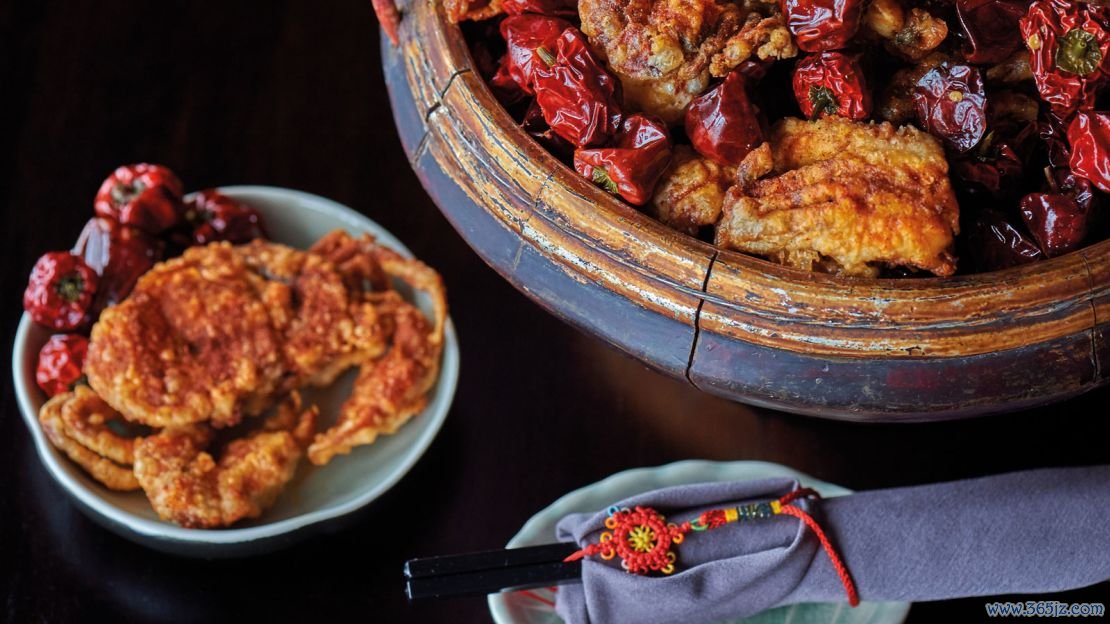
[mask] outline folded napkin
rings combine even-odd
[[[809,512],[826,532],[849,570],[862,601],[923,601],[961,597],[1062,591],[1110,580],[1110,528],[1106,527],[1110,503],[1110,466],[1094,467],[1038,470],[930,485],[871,491],[820,500],[799,500],[792,504]],[[770,608],[800,602],[847,602],[845,587],[813,532],[794,516],[778,516],[728,524],[715,530],[689,534],[675,549],[677,570],[670,576],[640,576],[624,572],[616,559],[606,562],[595,556],[583,560],[581,584],[562,585],[557,593],[557,611],[569,624],[622,622],[691,624],[752,615]],[[790,478],[774,478],[742,482],[698,484],[666,488],[614,502],[617,507],[650,507],[665,515],[669,523],[694,520],[702,511],[779,498],[800,485]],[[557,524],[557,539],[585,545],[597,542],[608,513],[603,509],[595,514],[569,514]]]

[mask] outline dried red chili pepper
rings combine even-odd
[[[793,78],[793,91],[804,115],[811,119],[836,114],[857,121],[867,118],[871,111],[871,94],[867,88],[861,68],[855,58],[838,52],[824,52],[804,58],[797,63]]]
[[[245,243],[258,238],[267,238],[262,218],[256,209],[227,197],[215,190],[210,189],[197,193],[190,203],[189,211],[190,219],[197,224],[193,230],[192,235],[194,244],[203,245],[216,241],[227,241],[233,244]]]
[[[625,119],[612,147],[576,150],[574,156],[574,166],[577,172],[610,193],[618,194],[633,205],[645,205],[652,197],[655,185],[670,162],[671,154],[671,144],[665,125],[657,120],[636,114]]]
[[[163,243],[138,229],[122,225],[114,221],[100,217],[94,217],[86,223],[72,252],[79,255],[99,276],[99,280],[94,311],[122,301],[130,293],[138,279],[160,259],[163,251]]]
[[[995,211],[987,209],[982,211],[971,219],[965,233],[965,253],[969,258],[975,270],[982,271],[998,270],[1031,262],[1043,258],[1043,252],[1020,231]]]
[[[1018,22],[1025,45],[1031,52],[1030,63],[1036,85],[1041,97],[1058,116],[1067,117],[1075,110],[1093,103],[1095,93],[1099,85],[1105,81],[1110,65],[1107,57],[1110,52],[1110,33],[1105,29],[1110,20],[1110,12],[1107,8],[1088,3],[1069,0],[1038,0],[1030,5],[1027,15]]]
[[[792,34],[799,49],[808,52],[817,52],[843,48],[858,30],[863,12],[863,0],[781,0],[781,9],[786,19],[786,24]]]
[[[998,198],[1015,197],[1018,193],[1017,184],[1024,176],[1025,167],[1023,161],[1008,143],[992,143],[988,148],[979,153],[964,158],[954,159],[951,163],[952,175],[960,182],[963,189],[973,194],[985,193]]]
[[[987,117],[985,112],[986,98],[983,80],[978,70],[970,66],[945,62],[925,73],[914,86],[912,97],[919,122],[930,133],[944,140],[954,149],[965,153],[979,143],[986,131]]]
[[[115,220],[122,224],[135,227],[152,234],[158,234],[180,223],[184,213],[182,201],[182,183],[173,172],[164,166],[142,163],[117,168],[102,184],[95,199],[95,213],[99,216]]]
[[[995,64],[1003,61],[1022,46],[1022,36],[1017,22],[1026,14],[1029,0],[956,0],[957,18],[963,30],[968,50],[964,56],[969,63],[983,64]]]
[[[764,133],[758,110],[749,99],[746,89],[744,76],[736,71],[728,73],[723,82],[694,100],[688,106],[685,118],[685,129],[695,150],[703,156],[723,165],[737,165],[752,150],[764,142]]]
[[[578,14],[578,7],[577,0],[502,0],[502,9],[509,15],[535,14],[547,16],[555,16],[577,18]]]
[[[393,0],[372,0],[372,5],[376,16],[380,25],[389,38],[394,47],[399,44],[398,32],[400,20],[400,14]]]
[[[555,52],[560,35],[568,28],[573,28],[570,23],[563,19],[534,15],[509,16],[501,22],[500,31],[507,45],[506,57],[503,61],[508,74],[525,93],[530,95],[534,94],[533,83],[534,74],[536,66],[545,66],[554,62]]]
[[[83,325],[89,320],[98,282],[98,275],[80,256],[63,251],[45,253],[34,265],[23,298],[23,307],[36,323],[56,330],[67,331],[75,329]]]
[[[502,59],[496,70],[488,80],[488,84],[495,97],[503,106],[508,107],[523,101],[526,96],[525,92],[511,75],[508,62],[510,57],[507,53]]]
[[[1066,195],[1055,193],[1032,193],[1023,197],[1019,205],[1019,211],[1026,226],[1046,256],[1051,257],[1057,256],[1077,248],[1086,236],[1088,228],[1088,213],[1072,198]]]
[[[1079,112],[1068,126],[1067,136],[1071,149],[1069,164],[1072,171],[1077,175],[1087,180],[1104,192],[1110,193],[1110,112]]]
[[[542,112],[537,103],[533,99],[525,113],[521,125],[524,130],[552,153],[567,162],[571,161],[576,147],[552,130],[545,120]]]
[[[573,27],[565,29],[559,37],[553,55],[543,47],[536,48],[536,54],[541,57],[541,62],[534,65],[532,82],[536,96],[536,102],[548,124],[554,132],[578,147],[601,145],[616,133],[622,116],[620,108],[620,83],[606,71],[580,31]]]
[[[71,390],[84,376],[82,370],[88,348],[88,339],[78,334],[55,334],[50,337],[39,351],[36,369],[36,384],[50,397]]]

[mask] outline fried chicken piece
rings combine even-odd
[[[139,489],[139,484],[132,471],[134,440],[114,433],[107,426],[108,421],[122,417],[86,386],[79,386],[72,392],[60,393],[45,403],[39,411],[39,420],[44,432],[51,443],[84,469],[95,479],[110,489],[120,491],[129,491]]]
[[[932,53],[947,37],[948,27],[945,21],[916,6],[907,12],[899,0],[873,0],[868,6],[864,14],[862,22],[867,32],[872,33],[885,41],[885,47],[891,52],[911,61],[918,61]]]
[[[504,12],[501,0],[445,0],[444,6],[447,17],[453,24],[466,20],[480,21],[494,17]]]
[[[987,69],[985,75],[988,83],[1014,84],[1024,82],[1031,82],[1034,77],[1032,72],[1030,54],[1027,49],[1021,48],[1001,62]]]
[[[139,441],[135,447],[135,476],[159,516],[187,528],[212,528],[228,526],[242,519],[257,517],[272,504],[294,475],[305,446],[311,438],[318,413],[315,406],[296,416],[301,401],[295,394],[280,407],[276,416],[265,424],[262,430],[229,443],[218,462],[205,449],[211,441],[212,430],[204,424],[167,429]]]
[[[777,3],[770,0],[580,0],[579,8],[583,31],[622,83],[626,104],[632,109],[655,115],[672,125],[681,121],[687,104],[707,88],[710,78],[723,76],[748,59],[778,59],[795,57],[797,50]]]
[[[725,193],[735,177],[736,167],[722,165],[700,156],[690,146],[680,145],[675,148],[671,164],[660,179],[649,209],[656,218],[675,229],[695,236],[700,227],[712,225],[719,221]]]
[[[875,276],[880,266],[908,266],[948,277],[957,268],[951,250],[958,229],[958,206],[947,176],[948,168],[942,147],[934,138],[915,128],[853,122],[837,116],[809,122],[787,117],[772,129],[770,141],[753,152],[740,166],[742,182],[728,192],[715,239],[720,246],[763,255],[781,263],[808,270],[825,267],[843,275]],[[774,172],[774,176],[755,180],[757,176]]]
[[[876,114],[878,118],[899,126],[904,125],[916,119],[916,110],[912,97],[914,86],[927,72],[948,60],[948,56],[941,53],[934,53],[921,60],[917,65],[899,69],[892,75],[888,83],[877,98]]]

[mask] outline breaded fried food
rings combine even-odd
[[[139,489],[139,484],[132,471],[134,440],[120,436],[109,429],[108,422],[122,417],[86,386],[80,385],[72,392],[59,393],[43,405],[39,413],[39,420],[44,432],[53,445],[86,470],[92,477],[112,490],[127,491]]]
[[[213,528],[230,525],[244,518],[256,518],[271,505],[294,475],[299,461],[313,433],[318,412],[314,406],[297,416],[301,401],[294,393],[262,430],[229,443],[218,461],[205,450],[211,440],[212,430],[203,424],[167,429],[138,441],[135,446],[135,476],[159,516],[187,528]]]
[[[774,261],[808,270],[823,268],[842,275],[874,276],[882,266],[910,267],[949,277],[957,268],[952,251],[954,235],[959,231],[959,209],[947,175],[948,168],[942,147],[934,138],[916,128],[857,122],[832,116],[814,122],[785,118],[772,129],[770,141],[751,153],[739,167],[738,184],[729,190],[715,237],[718,245],[768,257]]]
[[[104,311],[92,331],[85,371],[93,390],[130,420],[157,427],[180,426],[209,420],[216,427],[234,425],[245,414],[261,413],[282,381],[284,369],[281,347],[282,341],[271,320],[271,311],[263,299],[272,295],[271,284],[248,268],[229,244],[190,249],[181,257],[158,265],[139,280],[131,295],[123,302]]]
[[[723,76],[746,60],[792,58],[798,53],[776,0],[579,0],[581,27],[592,45],[607,61],[609,67],[622,83],[626,103],[630,108],[658,116],[671,125],[681,121],[687,104],[707,88],[710,78]]]
[[[679,145],[674,150],[671,163],[661,178],[656,188],[649,210],[661,222],[689,235],[696,235],[701,227],[715,224],[720,218],[726,191],[734,182],[736,166],[723,166],[709,159],[703,158],[689,146]]]
[[[127,300],[104,311],[92,332],[85,372],[93,389],[129,420],[156,427],[178,427],[205,421],[218,429],[236,424],[244,416],[257,415],[287,391],[305,385],[328,385],[342,370],[385,352],[387,333],[372,302],[363,300],[361,291],[351,291],[336,266],[324,257],[257,240],[242,247],[220,244],[188,249],[182,257],[159,264],[141,278]]]

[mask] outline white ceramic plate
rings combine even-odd
[[[781,476],[797,478],[804,486],[812,487],[825,497],[849,494],[850,490],[820,481],[781,465],[754,461],[720,462],[690,460],[653,468],[643,468],[624,471],[565,495],[529,519],[518,533],[508,542],[507,547],[512,548],[544,544],[554,541],[556,524],[565,515],[576,512],[593,512],[638,493],[670,486],[704,482],[747,480]],[[890,602],[863,602],[854,609],[842,604],[802,604],[772,609],[747,619],[733,620],[731,624],[901,624],[909,613],[910,603]],[[505,592],[488,596],[488,605],[496,624],[560,624],[564,621],[554,611],[555,593],[547,589],[537,589],[530,592]]]
[[[125,538],[163,551],[192,556],[215,557],[243,556],[271,550],[306,534],[308,529],[350,513],[370,503],[396,483],[420,458],[442,425],[454,395],[458,376],[459,356],[454,326],[448,321],[441,371],[427,408],[394,434],[380,437],[374,444],[356,448],[349,456],[339,456],[325,467],[315,467],[305,462],[278,501],[257,520],[241,523],[230,529],[212,530],[185,529],[158,519],[142,492],[118,493],[103,487],[46,441],[36,417],[45,396],[33,381],[37,353],[51,332],[37,326],[24,313],[18,328],[13,348],[12,369],[18,402],[45,468],[91,518]],[[263,186],[236,186],[219,189],[225,194],[259,209],[264,218],[268,233],[274,241],[303,249],[337,227],[356,235],[367,232],[404,255],[413,255],[402,243],[373,221],[338,203],[303,192]],[[328,389],[304,392],[306,401],[319,403],[323,425],[327,425],[348,393],[356,371],[350,371]],[[415,298],[427,314],[431,311],[430,303],[422,296]]]

